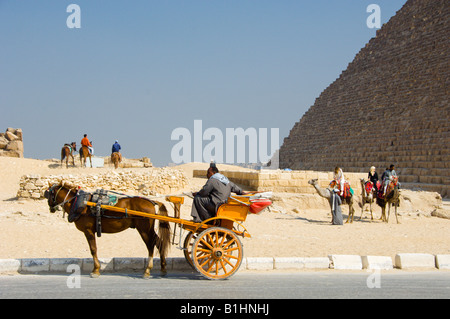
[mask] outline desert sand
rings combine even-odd
[[[341,226],[332,226],[328,203],[316,195],[286,194],[274,194],[274,205],[259,215],[249,215],[244,225],[253,237],[242,239],[245,257],[324,257],[330,254],[342,254],[394,256],[398,253],[415,253],[450,254],[450,220],[431,216],[431,212],[442,203],[439,194],[402,190],[403,201],[399,210],[401,223],[397,224],[392,214],[388,224],[380,222],[381,208],[374,206],[375,221],[370,222],[370,213],[366,210],[360,222],[361,209],[357,206],[354,223]],[[52,162],[23,158],[12,158],[0,157],[0,259],[15,258],[51,258],[73,257],[77,258],[90,257],[88,246],[83,234],[64,218],[62,212],[50,214],[46,200],[17,199],[20,176],[30,174],[39,174],[43,176],[54,174],[74,174],[112,170],[112,167],[98,168],[57,168]],[[146,257],[147,251],[136,230],[130,229],[118,234],[104,234],[97,241],[99,258],[122,257]],[[207,168],[208,164],[191,163],[174,167],[184,171],[189,180],[189,184],[185,191],[195,191],[202,187],[206,179],[192,177],[192,169]],[[192,200],[188,198],[182,208],[182,218],[190,219]],[[182,251],[173,245],[168,257],[183,257]],[[219,165],[219,169],[243,169],[238,167]],[[347,216],[347,209],[344,205],[343,210],[345,220]],[[448,210],[448,204],[444,202],[443,208]],[[171,215],[173,210],[167,202]],[[138,171],[152,168],[137,168]]]

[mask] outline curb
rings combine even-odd
[[[324,270],[328,269],[341,270],[391,270],[395,268],[411,270],[416,269],[429,269],[450,270],[450,255],[412,254],[396,254],[394,264],[391,257],[385,256],[332,255],[325,257],[252,257],[244,258],[241,265],[240,271],[251,270]],[[0,259],[0,274],[7,273],[61,273],[72,272],[67,268],[71,265],[78,265],[83,272],[90,272],[93,267],[92,258],[26,258],[24,259]],[[113,258],[100,258],[101,272],[139,272],[143,271],[147,258],[127,258],[115,257]],[[177,257],[175,258],[166,258],[168,271],[193,271],[184,258]],[[160,270],[160,258],[153,258],[154,270]]]

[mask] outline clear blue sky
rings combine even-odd
[[[382,23],[386,23],[407,0],[318,0],[314,1],[292,0],[144,0],[140,1],[62,0],[0,0],[0,132],[8,127],[23,128],[26,158],[58,158],[63,143],[75,141],[79,144],[84,132],[93,140],[97,156],[109,156],[113,140],[118,139],[123,148],[123,156],[130,158],[150,157],[153,163],[159,166],[169,164],[171,148],[178,142],[171,140],[171,132],[179,126],[193,130],[194,119],[203,120],[203,128],[280,128],[280,146],[284,138],[325,88],[335,80],[377,31],[366,26],[367,6],[372,3],[380,5]],[[81,7],[81,29],[68,29],[66,7],[73,2]]]

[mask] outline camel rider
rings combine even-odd
[[[208,168],[207,175],[208,181],[198,193],[193,193],[194,197],[191,214],[194,222],[199,222],[214,217],[220,205],[226,203],[231,193],[232,192],[240,195],[245,194],[240,188],[230,181],[224,175],[220,174],[216,166]]]
[[[340,192],[339,195],[342,196],[344,195],[344,191],[345,181],[344,175],[342,170],[340,167],[336,167],[334,171],[334,181],[340,185]],[[338,192],[339,190],[335,190],[335,192]]]
[[[82,140],[81,139],[81,144],[82,146],[86,146],[88,149],[91,155],[93,155],[94,151],[93,147],[87,136],[87,134],[84,134],[84,136]]]
[[[376,192],[378,192],[378,188],[377,184],[378,180],[379,180],[378,175],[376,171],[376,167],[374,166],[373,165],[370,169],[368,176],[369,181],[371,181]]]
[[[387,195],[386,194],[386,191],[390,181],[391,181],[393,177],[397,177],[397,175],[395,171],[395,167],[394,165],[390,165],[389,169],[386,170],[383,175],[383,183],[384,187],[383,196]]]
[[[119,154],[119,158],[121,162],[122,158],[120,151],[121,149],[121,147],[119,143],[118,140],[115,140],[114,144],[112,146],[112,153],[117,153]]]

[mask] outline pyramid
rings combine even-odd
[[[371,166],[376,166],[379,175],[391,164],[395,165],[403,187],[435,191],[446,197],[450,197],[450,120],[449,116],[450,60],[450,0],[409,0],[377,33],[356,56],[339,78],[323,91],[314,104],[294,126],[279,151],[280,168],[303,170],[332,171],[336,165],[350,172],[368,172]]]

